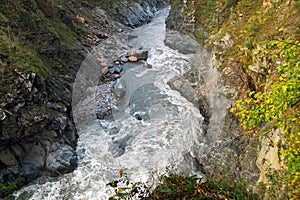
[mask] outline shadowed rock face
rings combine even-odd
[[[0,10],[1,17],[5,15],[6,24],[11,25],[10,37],[18,38],[21,47],[30,43],[30,48],[43,63],[47,72],[41,73],[44,69],[26,70],[18,63],[16,67],[12,66],[9,57],[13,52],[2,43],[0,45],[0,68],[5,70],[1,78],[7,78],[7,81],[1,79],[2,87],[0,95],[0,182],[13,182],[19,177],[23,177],[21,184],[27,183],[44,174],[53,175],[70,172],[76,168],[77,162],[76,148],[78,135],[72,117],[72,86],[77,71],[86,54],[86,50],[90,50],[94,45],[107,37],[104,30],[112,34],[117,30],[112,24],[119,24],[123,27],[136,27],[148,22],[153,14],[159,7],[167,4],[167,0],[129,0],[96,2],[99,6],[96,10],[92,6],[77,2],[66,6],[65,3],[48,5],[43,1],[37,1],[8,2],[6,7],[15,7],[20,10],[19,16],[23,15],[22,19],[18,20],[18,16],[3,7]],[[78,34],[75,25],[80,27],[98,41],[84,40],[84,45],[72,36]],[[5,28],[0,21],[1,37],[7,38]],[[64,36],[69,37],[71,44],[66,44]],[[46,18],[54,23],[44,23]],[[71,38],[65,33],[70,33]],[[17,47],[14,51],[20,51]],[[87,23],[83,25],[79,23]]]
[[[166,22],[168,30],[165,41],[165,44],[172,48],[178,48],[182,52],[197,52],[191,61],[193,68],[183,76],[171,79],[168,83],[172,89],[179,91],[181,95],[198,107],[204,119],[202,126],[204,133],[202,140],[202,146],[196,146],[193,154],[203,167],[201,171],[212,177],[224,179],[228,178],[233,179],[241,176],[246,177],[250,184],[255,184],[258,178],[259,171],[255,163],[256,162],[255,149],[250,145],[254,145],[240,135],[242,131],[238,120],[229,110],[231,102],[229,95],[238,93],[233,89],[232,84],[242,85],[242,81],[246,79],[244,73],[238,73],[226,79],[223,78],[224,74],[220,73],[221,69],[217,69],[213,53],[186,40],[183,42],[176,42],[180,39],[176,31],[180,31],[192,35],[196,33],[195,29],[186,28],[193,22],[195,26],[195,20],[187,21],[188,17],[192,15],[192,12],[188,10],[188,6],[184,6],[177,0],[171,0],[171,10]],[[185,1],[189,3],[195,1]]]
[[[50,80],[46,80],[37,74],[33,73],[24,74],[18,72],[16,82],[19,87],[16,88],[16,93],[12,94],[11,100],[2,103],[4,116],[0,122],[1,131],[0,134],[0,164],[1,162],[0,174],[1,182],[13,181],[16,177],[23,176],[25,182],[35,179],[44,172],[48,172],[52,175],[68,172],[76,168],[76,163],[77,159],[75,150],[77,138],[77,133],[71,117],[70,108],[70,98],[71,92],[61,80],[54,78]]]
[[[107,12],[111,16],[124,25],[133,28],[137,27],[145,23],[148,23],[153,15],[155,11],[157,11],[159,7],[165,6],[168,4],[168,0],[131,0],[123,1],[125,0],[121,1],[109,1],[106,5],[108,6],[104,8]]]

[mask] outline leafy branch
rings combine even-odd
[[[269,62],[267,68],[276,70],[269,70],[270,73],[264,85],[264,91],[261,92],[249,91],[247,96],[236,102],[236,106],[231,110],[236,113],[236,115],[240,117],[242,127],[250,133],[258,131],[267,124],[271,125],[270,128],[281,128],[284,132],[284,140],[281,145],[282,149],[281,152],[282,158],[286,160],[286,181],[291,188],[293,188],[295,197],[300,194],[300,190],[299,186],[300,182],[300,131],[299,125],[300,111],[299,107],[300,97],[300,42],[288,38],[284,40],[275,40],[267,43],[263,41],[260,45],[259,55],[266,57]],[[261,65],[260,68],[266,68],[266,66]]]

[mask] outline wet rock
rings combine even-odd
[[[138,113],[137,113],[133,116],[138,120],[142,120],[143,119],[141,115]]]
[[[125,152],[126,147],[127,143],[130,138],[130,136],[125,136],[125,137],[118,139],[112,138],[112,142],[109,146],[108,150],[112,155],[114,157],[118,157],[124,154]]]
[[[152,69],[152,65],[148,63],[144,63],[143,66],[144,68],[148,69]]]
[[[108,67],[104,67],[101,71],[102,71],[102,74],[106,75],[109,71]]]
[[[45,150],[42,144],[38,142],[31,146],[31,153],[27,155],[25,155],[22,159],[21,163],[24,162],[24,164],[31,164],[31,165],[36,167],[37,168],[42,168],[44,166],[45,162],[46,151]]]
[[[198,175],[196,176],[202,180],[200,181],[204,181],[207,179],[205,175],[205,171],[202,164],[201,164],[197,158],[192,155],[191,156],[191,152],[188,152],[183,155],[183,160],[179,163],[177,167],[178,167],[178,172],[187,175]],[[186,164],[189,163],[188,165]]]
[[[139,50],[135,51],[133,54],[132,52],[132,56],[136,57],[138,61],[139,60],[147,60],[148,56],[148,51],[144,50]]]
[[[173,49],[178,50],[178,52],[185,54],[194,54],[200,49],[200,45],[197,43],[195,39],[188,35],[186,35],[176,31],[171,31],[169,30],[166,35],[166,39],[164,41],[166,45],[167,46]]]
[[[116,126],[115,126],[109,129],[109,135],[116,135],[120,130],[120,128]]]
[[[122,80],[118,79],[113,86],[113,91],[114,95],[118,98],[122,98],[125,95],[126,91],[125,84]]]
[[[106,82],[110,82],[111,80],[111,78],[104,78],[105,83]]]
[[[119,74],[114,74],[112,75],[114,79],[118,79],[122,76]]]
[[[29,163],[23,163],[25,164],[21,164],[20,169],[20,176],[26,178],[26,181],[30,181],[35,179],[40,175],[41,171],[41,169],[40,169],[35,165],[33,165]]]
[[[95,34],[97,37],[101,39],[105,39],[109,37],[107,33],[99,32]]]
[[[122,72],[123,68],[120,66],[114,66],[110,68],[109,71],[111,74],[120,74]]]
[[[127,37],[128,40],[132,40],[136,38],[138,38],[138,36],[136,34],[131,33],[127,34],[128,39]]]
[[[111,144],[109,147],[108,151],[111,153],[113,157],[118,157],[124,154],[125,152],[125,146],[123,144],[119,143],[116,142],[116,143]]]
[[[101,108],[97,110],[96,114],[96,118],[101,120],[106,119],[110,119],[112,116],[112,109],[108,106],[106,107],[101,107]]]
[[[121,64],[119,60],[115,60],[117,61],[114,61],[115,66],[116,65],[120,65]]]
[[[123,56],[120,57],[119,60],[124,63],[127,63],[128,62],[128,58],[127,57],[123,55]]]
[[[184,97],[189,101],[193,103],[198,106],[198,105],[197,101],[198,97],[196,94],[197,91],[192,87],[190,82],[187,80],[181,77],[175,77],[168,81],[168,85],[173,89],[179,91],[182,95]]]
[[[46,161],[46,168],[55,173],[59,172],[60,173],[64,173],[72,170],[76,168],[77,164],[77,158],[76,153],[73,149],[66,145],[62,145],[64,146],[58,145],[62,147],[48,154]]]

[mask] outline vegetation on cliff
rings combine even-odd
[[[185,32],[192,32],[195,36],[208,50],[212,50],[216,57],[216,63],[221,72],[224,83],[236,89],[238,96],[233,93],[227,95],[233,100],[239,100],[236,107],[231,110],[240,117],[242,126],[253,142],[262,134],[256,134],[270,132],[274,129],[281,129],[284,133],[284,138],[277,144],[270,144],[270,148],[276,146],[280,150],[280,162],[284,163],[284,168],[280,170],[268,169],[269,182],[265,191],[273,193],[273,198],[281,198],[275,194],[286,193],[286,184],[293,195],[289,193],[289,198],[299,199],[299,177],[300,169],[299,158],[300,154],[299,129],[299,88],[299,56],[300,49],[299,45],[300,29],[300,4],[298,0],[223,0],[219,1],[211,0],[182,1],[175,0],[171,1],[173,8],[184,3],[182,25],[178,29]],[[269,194],[262,198],[271,198]]]
[[[75,14],[71,12],[71,8],[76,7],[76,4],[69,5],[69,1],[63,1],[59,4],[55,4],[50,1],[20,0],[12,1],[6,0],[1,2],[0,13],[0,125],[0,198],[36,178],[43,172],[52,174],[45,167],[46,158],[39,159],[43,156],[55,153],[55,149],[48,148],[46,155],[43,147],[50,142],[54,143],[60,140],[62,144],[66,139],[62,139],[68,131],[70,149],[75,150],[76,142],[76,132],[71,120],[71,112],[70,108],[71,96],[69,85],[73,80],[84,56],[82,46],[78,45],[82,42],[84,32],[78,32],[83,25],[75,19]],[[61,173],[69,171],[73,168],[75,159],[69,165],[61,168]],[[60,129],[54,126],[60,119],[64,119],[64,128]],[[50,132],[58,134],[53,136]],[[44,162],[39,163],[40,159]]]
[[[282,149],[280,153],[286,167],[279,172],[279,177],[285,177],[277,179],[277,184],[287,184],[289,188],[294,193],[289,197],[295,199],[299,196],[300,172],[300,163],[299,158],[300,152],[299,129],[299,110],[300,90],[299,65],[300,61],[299,28],[299,1],[248,1],[224,1],[226,2],[205,1],[205,5],[200,0],[200,6],[198,16],[206,30],[209,33],[206,39],[207,46],[214,45],[217,57],[218,67],[225,68],[235,68],[236,71],[246,75],[246,79],[244,85],[240,85],[236,87],[240,93],[241,100],[237,101],[237,106],[232,110],[236,111],[241,120],[242,125],[246,130],[257,133],[262,127],[264,133],[274,128],[282,128],[284,131],[284,139],[278,144],[271,145],[277,145]],[[206,36],[200,33],[198,36],[202,39]],[[270,188],[276,187],[272,181]],[[249,91],[248,94],[244,91]]]
[[[281,128],[284,132],[284,139],[278,144],[270,144],[273,145],[278,145],[281,150],[281,158],[285,161],[286,168],[280,172],[285,175],[285,180],[287,184],[294,192],[294,200],[300,194],[300,190],[299,186],[300,182],[300,129],[299,123],[300,115],[300,108],[299,104],[300,100],[300,45],[299,41],[294,41],[288,38],[282,41],[272,41],[266,44],[261,43],[261,48],[259,54],[267,60],[267,65],[259,64],[260,69],[266,68],[271,71],[268,76],[264,85],[264,91],[259,92],[251,91],[249,92],[249,96],[237,101],[236,107],[232,110],[237,113],[241,120],[242,126],[251,133],[260,131],[261,127],[265,129],[260,132],[267,132],[274,128]]]

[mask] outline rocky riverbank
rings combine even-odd
[[[121,69],[114,59],[118,49],[123,50],[114,34],[122,34],[121,32],[148,22],[155,11],[161,6],[166,5],[166,1],[161,0],[133,1],[82,1],[77,2],[65,1],[58,1],[54,3],[30,0],[7,2],[0,8],[0,34],[1,38],[0,49],[1,81],[1,104],[0,110],[1,118],[0,125],[1,129],[0,138],[0,181],[3,186],[0,196],[5,196],[13,189],[31,181],[42,175],[49,175],[53,176],[69,172],[75,169],[77,164],[76,145],[78,136],[75,127],[72,114],[72,96],[73,84],[77,72],[84,58],[91,54],[96,61],[98,66],[102,66],[103,78],[105,82],[118,78],[118,74]],[[136,59],[137,54],[133,57],[120,56],[119,62]],[[111,43],[101,49],[95,49],[99,43]],[[117,64],[111,67],[106,63],[112,63]],[[10,183],[14,183],[12,187],[8,187]],[[97,116],[103,118],[103,113]]]

